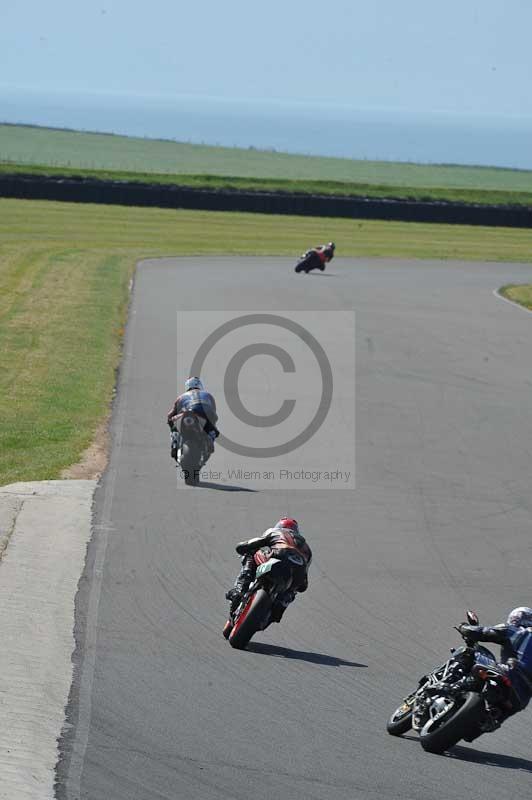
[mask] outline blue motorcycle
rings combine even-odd
[[[461,740],[471,742],[483,734],[496,730],[505,717],[504,708],[508,706],[511,690],[511,683],[506,673],[501,670],[493,653],[486,647],[468,642],[465,634],[465,646],[451,649],[451,657],[443,664],[421,678],[417,689],[405,698],[388,720],[387,732],[397,737],[412,729],[418,733],[422,748],[428,752],[440,754],[454,746]],[[467,619],[470,625],[479,625],[479,620],[475,612],[467,611]],[[461,686],[468,675],[470,680]]]

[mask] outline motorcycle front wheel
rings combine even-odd
[[[244,649],[257,631],[262,629],[264,621],[271,608],[272,603],[270,597],[264,589],[258,589],[249,599],[245,607],[240,614],[228,638],[228,640],[232,647],[236,649]]]
[[[389,719],[386,726],[387,732],[391,735],[396,736],[400,736],[412,728],[413,703],[414,695],[410,697],[406,698],[404,702],[396,709]]]
[[[314,260],[314,254],[309,254],[299,261],[295,268],[296,273],[303,271],[307,273],[315,267]]]

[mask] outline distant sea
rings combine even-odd
[[[348,106],[326,105],[281,101],[237,100],[187,96],[165,97],[14,90],[0,87],[0,122],[31,124],[225,146],[271,150],[293,153],[362,159],[493,166],[532,169],[532,118],[448,114],[443,112],[415,113],[355,109]]]

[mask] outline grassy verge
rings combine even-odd
[[[321,180],[301,180],[274,178],[257,178],[226,175],[152,173],[51,167],[44,165],[12,164],[0,163],[0,175],[34,175],[42,177],[77,177],[111,181],[122,181],[183,186],[200,189],[250,190],[259,192],[277,192],[359,197],[405,199],[416,201],[438,201],[493,205],[519,205],[532,206],[532,192],[478,189],[464,189],[449,187],[415,187],[343,181]]]
[[[509,285],[503,287],[499,290],[500,294],[512,301],[518,303],[531,310],[532,310],[532,285]]]
[[[242,188],[273,188],[302,191],[345,192],[349,194],[459,200],[466,202],[512,203],[530,203],[532,194],[532,171],[487,167],[419,164],[298,155],[264,150],[208,146],[172,141],[17,125],[0,124],[0,162],[5,170],[47,170],[58,174],[68,172],[134,177],[139,179]]]
[[[407,258],[462,258],[474,260],[532,261],[532,230],[466,227],[210,212],[164,210],[0,199],[0,345],[3,353],[0,368],[0,484],[29,479],[35,480],[58,477],[62,469],[77,461],[109,408],[127,308],[128,283],[137,260],[144,257],[198,254],[239,254],[280,255],[295,259],[303,249],[317,241],[335,239],[340,256],[395,256]]]

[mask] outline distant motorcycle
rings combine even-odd
[[[244,649],[254,634],[266,628],[272,621],[272,610],[279,597],[291,588],[294,577],[293,572],[294,568],[300,569],[305,562],[299,554],[291,552],[285,557],[281,558],[269,556],[262,549],[254,555],[257,566],[255,578],[242,598],[239,604],[231,614],[222,632],[233,648]]]
[[[211,438],[204,431],[205,419],[190,411],[183,411],[173,419],[172,449],[176,454],[176,460],[183,474],[186,485],[198,485],[200,472],[214,450]]]
[[[325,259],[319,251],[315,249],[311,249],[304,253],[302,255],[295,267],[295,272],[299,273],[303,271],[306,273],[314,269],[319,269],[324,272],[325,268]]]
[[[466,645],[457,649],[451,648],[451,659],[420,679],[418,688],[404,699],[388,721],[387,732],[397,737],[412,729],[417,732],[423,749],[432,753],[440,754],[454,746],[462,739],[469,742],[500,727],[501,712],[496,700],[503,702],[511,685],[507,676],[498,669],[496,658],[490,650],[478,644],[470,645],[465,637]],[[469,674],[475,679],[477,687],[474,691],[456,685],[459,680]],[[479,625],[478,617],[474,611],[467,611],[467,620],[472,625]]]

